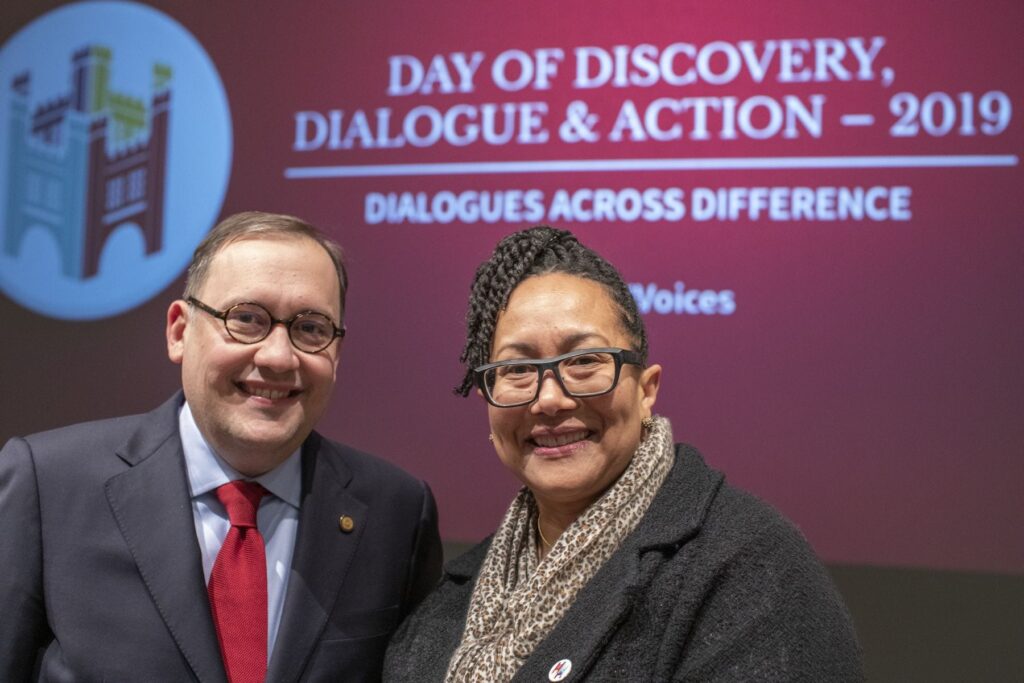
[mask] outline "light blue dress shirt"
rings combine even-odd
[[[273,652],[287,588],[298,525],[298,516],[301,497],[301,450],[297,450],[278,467],[252,480],[258,482],[272,494],[263,498],[257,513],[257,526],[264,540],[267,566],[268,644],[268,661]],[[230,528],[230,523],[225,509],[215,494],[215,489],[230,481],[247,478],[233,469],[212,450],[197,427],[189,407],[185,402],[179,413],[179,429],[188,475],[195,528],[201,554],[205,579],[207,584],[218,553]]]

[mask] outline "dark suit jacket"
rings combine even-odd
[[[34,669],[44,681],[226,681],[210,610],[195,529],[177,418],[181,393],[149,414],[77,425],[8,442],[0,453],[0,678],[6,683],[32,679]],[[426,485],[392,465],[312,433],[302,448],[302,497],[293,563],[278,635],[266,681],[378,680],[387,639],[404,615],[432,588],[439,574],[441,553],[434,500]],[[341,514],[354,518],[354,529],[346,534],[338,526]]]
[[[861,657],[851,619],[828,575],[799,532],[774,509],[725,483],[721,474],[708,467],[695,449],[677,444],[676,462],[640,523],[577,596],[573,605],[520,668],[513,682],[547,681],[553,664],[567,658],[573,665],[564,682],[681,681],[742,683],[768,681],[842,682],[863,680]],[[420,683],[443,681],[449,660],[461,639],[472,592],[489,546],[489,539],[448,564],[441,584],[400,627],[388,648],[384,677],[386,681]]]

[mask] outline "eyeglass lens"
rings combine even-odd
[[[245,343],[255,343],[267,337],[274,322],[268,311],[255,304],[239,304],[226,311],[225,324],[230,335],[238,341]],[[322,350],[334,339],[334,326],[326,316],[316,313],[305,313],[299,315],[290,322],[288,329],[291,340],[300,350],[314,352]]]
[[[595,352],[563,359],[557,366],[557,371],[566,390],[571,394],[578,396],[601,394],[610,391],[616,379],[616,365],[614,355],[607,353]],[[484,375],[485,385],[490,397],[496,403],[502,405],[513,405],[532,401],[537,396],[540,370],[537,364],[513,364],[489,369]]]

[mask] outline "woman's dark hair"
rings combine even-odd
[[[499,242],[490,258],[478,267],[473,281],[466,319],[467,335],[460,361],[466,365],[466,372],[461,384],[454,391],[466,397],[473,386],[473,369],[488,362],[498,315],[504,309],[513,290],[523,281],[531,276],[553,273],[563,273],[588,279],[603,285],[619,309],[624,330],[629,334],[636,351],[640,353],[642,362],[646,365],[648,349],[646,331],[631,292],[616,269],[597,253],[581,244],[571,232],[546,226],[537,226],[508,235]]]

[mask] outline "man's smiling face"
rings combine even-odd
[[[169,308],[167,330],[169,358],[181,364],[184,394],[201,432],[217,453],[239,471],[250,476],[270,470],[298,448],[322,414],[333,390],[341,343],[339,339],[317,354],[301,352],[293,346],[284,325],[274,325],[266,339],[252,345],[234,341],[227,333],[222,321],[180,300]],[[215,256],[196,299],[220,311],[242,302],[259,303],[278,319],[287,319],[302,311],[318,311],[340,325],[340,286],[334,265],[324,248],[309,238],[289,236],[262,235],[258,238],[241,238],[223,247]]]

